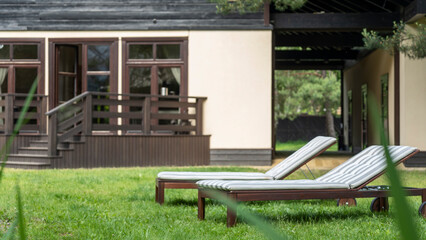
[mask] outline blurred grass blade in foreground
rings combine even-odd
[[[30,105],[38,85],[38,76],[34,81],[27,96],[23,107],[15,125],[12,135],[7,139],[6,144],[2,147],[1,152],[1,157],[2,161],[0,171],[0,184],[2,179],[5,166],[8,159],[8,155],[14,139],[23,125],[27,122],[26,116]],[[17,182],[16,187],[17,216],[2,239],[14,239],[15,234],[15,230],[18,226],[19,234],[19,238],[22,240],[27,239],[26,234],[26,229],[23,211],[22,201],[20,188]]]
[[[8,154],[12,145],[12,143],[15,137],[18,133],[22,125],[24,125],[26,121],[29,121],[25,117],[27,113],[32,100],[38,85],[38,76],[34,81],[26,98],[25,101],[24,105],[15,125],[12,135],[7,139],[6,143],[2,148],[0,154],[2,162],[1,164],[0,173],[0,182],[1,182],[3,175],[4,168],[6,164],[8,158]]]
[[[378,133],[380,136],[381,143],[384,147],[387,165],[387,174],[390,182],[391,188],[391,195],[394,199],[396,212],[395,218],[399,228],[401,235],[402,239],[410,240],[419,239],[419,237],[413,215],[414,210],[410,208],[406,199],[406,194],[403,189],[399,175],[393,162],[390,156],[387,139],[385,136],[383,125],[381,122],[378,109],[379,109],[377,104],[376,99],[373,98],[374,94],[370,92],[368,95],[368,108],[369,112],[372,116],[373,124],[378,131]]]

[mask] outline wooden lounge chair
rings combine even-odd
[[[336,139],[331,137],[317,136],[301,148],[289,156],[283,161],[265,173],[247,172],[160,172],[157,177],[156,182],[156,188],[155,199],[159,204],[163,204],[164,200],[164,193],[166,188],[185,189],[197,189],[196,181],[210,179],[235,180],[271,180],[282,179],[289,175],[336,143]]]
[[[202,221],[205,217],[205,198],[215,198],[216,194],[223,194],[236,202],[245,201],[288,200],[315,199],[322,199],[367,198],[375,197],[371,205],[371,211],[388,211],[388,202],[389,190],[385,189],[366,187],[366,185],[380,176],[385,172],[386,166],[386,162],[382,146],[371,146],[351,158],[326,174],[314,180],[288,180],[244,181],[204,180],[195,183],[199,186],[198,199],[198,218]],[[420,151],[416,148],[404,146],[390,146],[389,149],[391,156],[395,164],[399,164]],[[405,188],[407,195],[412,196],[422,196],[422,202],[419,211],[426,218],[426,188]],[[230,227],[236,224],[236,212],[232,211],[228,205],[227,218],[227,226]]]

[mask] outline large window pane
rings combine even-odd
[[[62,72],[75,73],[77,68],[76,64],[77,56],[77,47],[73,46],[60,46],[59,49],[59,71]]]
[[[89,75],[87,76],[87,80],[88,88],[87,86],[88,91],[101,92],[109,92],[110,86],[109,80],[109,76],[107,75]]]
[[[129,46],[129,59],[153,59],[153,47],[154,46],[150,45],[132,44],[130,45]]]
[[[181,69],[178,67],[161,67],[163,68],[158,68],[158,87],[159,91],[158,94],[161,94],[161,89],[163,88],[167,88],[166,92],[168,92],[168,95],[179,95],[180,93],[181,73]]]
[[[129,79],[130,93],[141,94],[150,94],[151,92],[151,68],[136,67],[134,68],[130,68],[129,71]]]
[[[15,92],[18,93],[28,93],[34,81],[37,77],[38,73],[38,69],[36,68],[15,68]]]
[[[8,68],[0,68],[0,90],[1,90],[0,94],[3,94],[8,92]]]
[[[99,92],[109,92],[110,88],[109,81],[109,76],[107,75],[88,75],[87,77],[88,87],[88,91]],[[108,105],[96,105],[94,106],[93,107],[93,111],[97,111],[99,112],[106,111],[110,111],[110,109]],[[93,118],[92,122],[95,123],[102,124],[106,124],[110,123],[108,118]],[[108,98],[108,96],[93,96],[94,98],[103,99]]]
[[[38,46],[36,45],[14,45],[13,48],[13,59],[38,59]]]
[[[178,44],[165,44],[163,45],[157,45],[157,58],[160,59],[180,59],[180,45]]]
[[[9,60],[10,58],[10,45],[6,45],[0,44],[0,59],[5,59]]]
[[[88,67],[88,71],[109,71],[110,48],[110,46],[108,45],[90,45],[88,46],[87,57]]]
[[[58,99],[60,103],[69,100],[74,97],[76,93],[75,90],[76,88],[75,83],[76,85],[75,77],[65,76],[59,76],[58,83],[59,87],[58,85],[59,92],[58,90]]]

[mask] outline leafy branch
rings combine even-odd
[[[249,12],[254,12],[259,11],[263,7],[265,2],[271,2],[275,4],[275,8],[280,11],[284,11],[288,9],[295,10],[302,7],[308,0],[211,0],[211,2],[215,2],[217,5],[217,12],[225,14],[230,13],[237,12],[243,14]]]
[[[421,59],[426,58],[426,24],[417,23],[415,24],[417,31],[410,31],[407,26],[407,25],[402,22],[398,23],[394,22],[394,27],[393,34],[389,36],[380,36],[377,32],[373,31],[367,31],[365,28],[362,33],[363,37],[364,44],[364,48],[372,50],[373,49],[383,49],[393,55],[396,50],[402,53],[411,59]]]

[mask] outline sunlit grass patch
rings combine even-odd
[[[7,169],[0,190],[0,230],[3,235],[8,226],[16,217],[15,180],[19,178],[27,228],[27,236],[31,239],[237,239],[265,239],[264,235],[251,225],[247,224],[243,216],[238,216],[239,224],[233,228],[226,228],[226,206],[215,201],[207,200],[206,221],[197,220],[197,189],[166,189],[165,204],[161,206],[154,202],[155,177],[159,171],[177,170],[171,167],[158,168],[140,168],[53,170],[32,171]],[[279,232],[296,239],[398,239],[399,234],[390,215],[394,214],[392,198],[390,201],[390,214],[374,214],[370,212],[369,207],[372,199],[358,199],[358,207],[336,207],[336,202],[332,200],[276,201],[244,203],[248,209],[269,222]],[[425,187],[426,171],[402,171],[401,176],[405,186]],[[255,169],[238,167],[191,167],[178,169],[184,171],[259,171]],[[408,202],[416,210],[420,204],[420,197],[409,197]],[[381,177],[372,183],[378,185],[387,184],[386,177]],[[415,220],[425,230],[426,221],[417,216]],[[302,173],[296,172],[289,177],[292,179],[303,178]],[[322,175],[326,171],[313,171],[316,176]],[[426,234],[422,232],[422,239],[426,238]]]

